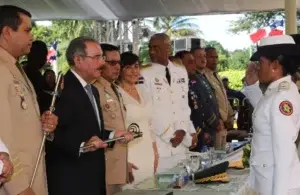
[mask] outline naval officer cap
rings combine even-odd
[[[259,61],[261,56],[262,57],[275,57],[282,56],[294,58],[299,58],[300,54],[299,50],[292,36],[288,35],[280,35],[276,36],[272,36],[264,38],[261,40],[256,52],[251,56],[250,60],[253,61]]]

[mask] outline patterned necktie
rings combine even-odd
[[[168,67],[166,67],[166,78],[170,86],[171,82],[171,77]]]
[[[96,113],[97,113],[96,104],[95,106],[94,98],[91,86],[89,83],[88,86],[87,84],[85,88],[87,92],[87,94],[88,96],[95,112]]]
[[[85,86],[86,91],[92,105],[95,113],[96,115],[100,130],[101,132],[101,122],[99,114],[96,103],[95,104],[94,94],[93,96],[92,88],[90,84],[89,84]]]

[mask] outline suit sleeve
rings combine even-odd
[[[293,160],[298,157],[296,153],[296,147],[295,142],[299,130],[296,126],[297,118],[299,114],[299,111],[296,110],[292,111],[291,107],[293,106],[292,102],[286,100],[291,99],[282,95],[282,94],[277,96],[271,105],[270,112],[270,119],[272,134],[272,142],[274,161],[275,162],[273,180],[273,195],[279,195],[288,194],[290,178],[290,176],[292,173],[292,168],[291,170]],[[285,109],[282,112],[281,109]],[[288,101],[290,105],[287,104]]]
[[[62,92],[62,94],[56,106],[55,113],[59,119],[57,127],[54,133],[54,140],[49,144],[54,144],[54,146],[69,155],[75,158],[78,158],[79,150],[82,143],[87,141],[89,140],[83,140],[81,133],[81,132],[76,129],[76,123],[74,123],[74,117],[72,113],[75,113],[72,108],[74,108],[71,106],[72,102],[70,98],[69,99],[66,93]]]
[[[170,143],[170,139],[174,136],[174,130],[173,126],[165,126],[160,122],[162,121],[160,117],[155,113],[154,102],[153,94],[151,90],[151,83],[150,78],[149,80],[143,71],[141,73],[141,79],[142,83],[138,85],[140,89],[143,90],[147,97],[151,97],[147,100],[151,102],[152,112],[151,110],[151,115],[150,119],[151,127],[155,135],[155,137],[158,137],[162,139],[165,143]]]
[[[13,123],[11,111],[10,104],[8,100],[9,95],[8,94],[10,84],[6,81],[10,80],[9,75],[11,75],[9,71],[5,67],[0,67],[0,74],[2,79],[0,83],[0,100],[1,104],[0,115],[0,125],[1,123],[0,137],[10,153],[10,158],[12,161],[14,168],[14,173],[10,181],[4,184],[4,190],[9,194],[18,194],[20,193],[29,187],[31,174],[27,174],[32,172],[31,167],[32,165],[25,164],[19,156],[21,152],[16,146],[13,136],[12,123]]]
[[[206,109],[207,110],[207,114],[205,116],[204,114],[205,120],[205,124],[211,128],[214,129],[216,129],[219,123],[219,119],[220,120],[218,116],[217,116],[212,108],[208,105]]]

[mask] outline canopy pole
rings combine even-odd
[[[285,0],[285,32],[286,30],[285,34],[296,34],[297,32],[297,11],[296,0]]]

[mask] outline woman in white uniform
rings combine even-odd
[[[135,123],[139,125],[140,129],[143,133],[143,137],[136,139],[128,144],[128,162],[133,162],[136,166],[138,170],[134,170],[134,183],[132,184],[137,184],[146,179],[154,175],[154,174],[158,159],[158,156],[154,133],[151,127],[150,115],[151,113],[151,104],[148,100],[148,98],[142,90],[136,86],[140,76],[139,64],[139,60],[138,56],[129,52],[126,52],[121,55],[121,68],[119,88],[121,94],[123,99],[126,110],[126,116],[125,121],[127,128],[131,123]],[[130,187],[129,185],[126,187]]]
[[[250,162],[250,168],[249,185],[253,194],[268,195],[300,195],[300,165],[295,142],[299,133],[300,123],[300,96],[296,85],[292,82],[291,75],[298,71],[297,60],[300,54],[292,37],[287,35],[268,37],[261,40],[258,49],[251,58],[251,61],[259,61],[258,79],[260,84],[265,85],[266,89],[260,99],[255,106],[255,109],[252,116],[253,120],[253,131],[252,148]]]

